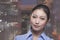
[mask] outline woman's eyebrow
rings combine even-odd
[[[32,14],[32,16],[38,16],[36,14]]]
[[[46,18],[46,16],[40,16],[40,18]]]
[[[39,15],[33,14],[31,15],[33,16],[37,16]],[[40,16],[41,17],[45,18],[47,16],[42,16],[44,15]]]

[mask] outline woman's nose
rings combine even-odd
[[[39,24],[39,20],[37,18],[35,22],[37,24]]]

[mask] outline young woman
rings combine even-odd
[[[38,5],[32,9],[32,12],[30,16],[30,22],[31,26],[29,31],[27,31],[29,32],[23,35],[20,35],[15,37],[15,40],[53,40],[53,39],[49,37],[45,34],[44,30],[48,21],[49,21],[50,16],[50,12],[49,8],[45,5],[40,4]]]

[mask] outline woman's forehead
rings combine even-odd
[[[43,9],[38,9],[34,10],[35,11],[31,14],[33,15],[42,16],[47,16]]]

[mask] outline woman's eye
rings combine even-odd
[[[45,20],[45,18],[41,18],[39,19]]]
[[[36,16],[31,16],[34,18],[36,18]]]

